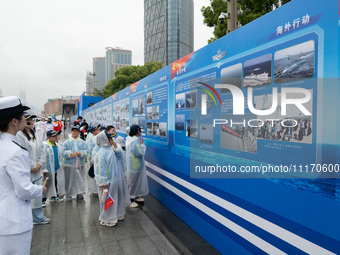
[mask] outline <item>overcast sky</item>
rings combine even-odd
[[[62,0],[57,1],[45,0],[36,0],[32,1],[22,0],[8,0],[1,2],[0,17],[1,36],[0,45],[0,87],[3,96],[13,95],[20,96],[20,88],[26,91],[26,101],[29,106],[35,106],[41,111],[48,98],[59,98],[70,95],[79,96],[85,91],[86,83],[86,70],[92,71],[92,57],[105,57],[105,46],[121,47],[132,51],[132,65],[144,65],[144,19],[144,0]],[[210,0],[194,0],[195,37],[194,48],[196,50],[206,45],[208,40],[212,35],[212,29],[207,27],[203,23],[203,18],[200,10],[202,6],[210,5]]]

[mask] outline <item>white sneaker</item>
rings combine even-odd
[[[63,202],[64,201],[64,197],[60,198],[57,198],[56,202]]]
[[[105,226],[112,227],[113,227],[118,223],[114,222],[108,222],[110,223],[106,223]]]
[[[100,225],[104,226],[113,227],[118,223],[114,222],[105,222],[101,221],[100,224]]]
[[[49,224],[50,223],[50,219],[48,218],[44,218],[46,219],[40,222],[33,222],[33,225],[42,225]]]
[[[134,201],[139,202],[144,202],[144,198],[140,197],[138,197],[134,199]]]
[[[137,203],[133,201],[130,205],[131,208],[135,208],[139,206],[138,205]]]
[[[51,199],[50,197],[50,202],[61,202],[65,199],[64,198],[52,197]]]
[[[118,217],[118,219],[119,221],[124,219],[124,216],[120,216],[122,217]]]

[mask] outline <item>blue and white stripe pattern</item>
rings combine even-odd
[[[146,163],[149,178],[161,185],[184,201],[195,208],[195,210],[199,210],[206,219],[211,218],[219,224],[219,228],[226,228],[247,241],[265,253],[272,254],[290,254],[293,252],[296,254],[338,254],[340,249],[339,242],[330,238],[322,238],[316,244],[315,240],[311,241],[304,237],[284,228],[277,223],[274,223],[256,214],[210,192],[198,186],[191,183],[190,180],[186,180],[175,175],[147,161]],[[225,217],[231,213],[241,219],[235,222],[232,217]],[[216,210],[214,206],[209,206],[212,203],[223,209]],[[310,235],[310,233],[306,233],[306,236]]]

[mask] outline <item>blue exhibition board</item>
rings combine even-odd
[[[145,157],[149,183],[150,193],[223,254],[340,254],[340,183],[338,178],[340,169],[340,136],[337,129],[340,125],[340,91],[338,83],[339,71],[339,1],[293,0],[287,4],[191,54],[152,74],[83,111],[85,118],[92,124],[114,125],[119,135],[126,136],[125,129],[132,124],[140,124],[147,149]]]

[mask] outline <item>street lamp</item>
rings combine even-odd
[[[94,72],[91,73],[90,71],[89,75],[93,76],[93,95],[96,96],[96,87],[95,82],[97,81],[95,79],[96,73]]]

